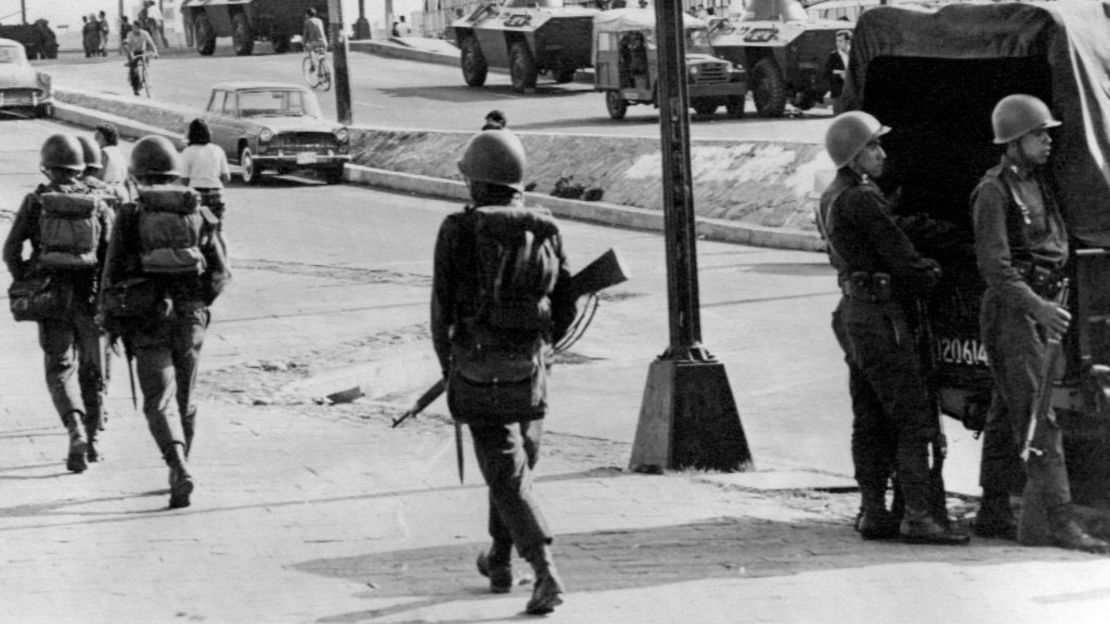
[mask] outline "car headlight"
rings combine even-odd
[[[335,133],[336,139],[341,143],[347,143],[349,140],[349,130],[345,127],[336,130]]]
[[[267,128],[262,130],[259,135],[259,140],[262,142],[267,143],[272,140],[274,135],[273,131]]]

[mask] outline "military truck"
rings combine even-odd
[[[710,43],[717,55],[747,69],[753,99],[758,115],[767,118],[782,117],[788,103],[801,110],[811,109],[830,88],[823,71],[828,55],[836,49],[835,33],[846,28],[846,22],[811,19],[798,0],[752,0],[744,13],[711,22]]]
[[[843,100],[846,109],[867,111],[893,130],[882,139],[887,158],[879,184],[888,193],[900,189],[895,211],[905,217],[924,215],[948,227],[908,232],[922,253],[941,262],[943,277],[927,303],[935,375],[932,379],[940,411],[976,430],[981,429],[991,400],[992,382],[979,329],[980,302],[985,289],[976,265],[969,196],[984,172],[998,163],[1003,148],[993,144],[991,113],[999,99],[1018,92],[1033,95],[1046,102],[1063,125],[1053,130],[1049,173],[1071,240],[1071,254],[1065,272],[1070,282],[1072,323],[1064,341],[1065,371],[1049,388],[1058,424],[1062,429],[1073,498],[1081,504],[1110,507],[1110,167],[1110,92],[1096,85],[1110,85],[1110,16],[1103,1],[949,5],[932,12],[894,7],[876,7],[862,13],[856,26]]]
[[[275,53],[283,53],[289,50],[292,36],[302,34],[305,12],[309,8],[315,8],[324,22],[328,21],[326,0],[185,0],[181,8],[187,33],[191,34],[193,44],[201,55],[213,55],[218,37],[231,37],[234,53],[243,56],[252,54],[256,41],[270,42]]]
[[[40,19],[31,24],[0,25],[0,38],[15,40],[23,45],[28,59],[53,59],[57,58],[59,48],[55,34],[49,27],[47,20]]]
[[[591,37],[593,17],[600,12],[596,9],[563,5],[563,0],[505,0],[503,4],[483,4],[469,15],[452,22],[450,29],[460,50],[460,63],[466,85],[479,88],[485,84],[489,67],[509,68],[513,90],[524,91],[534,89],[539,75],[550,74],[558,84],[572,82],[578,69],[591,66]]]

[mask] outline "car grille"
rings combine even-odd
[[[698,65],[698,73],[696,77],[692,77],[691,83],[696,84],[704,84],[728,82],[729,78],[728,65],[724,63],[706,63]]]
[[[25,88],[23,89],[9,89],[0,91],[0,106],[33,106],[43,101],[45,95],[42,90],[36,89]]]
[[[269,150],[279,150],[304,152],[309,151],[318,152],[337,151],[340,145],[334,134],[322,132],[316,133],[277,134],[269,144]]]

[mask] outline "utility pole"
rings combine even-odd
[[[336,104],[338,121],[344,125],[350,125],[352,121],[352,110],[347,57],[348,45],[343,25],[341,0],[328,0],[328,8],[330,39],[333,43],[333,49]]]
[[[752,459],[723,364],[716,360],[701,343],[700,311],[696,249],[696,225],[692,191],[685,49],[682,3],[677,0],[659,0],[655,3],[658,62],[663,195],[668,293],[670,345],[650,366],[629,467],[642,473],[689,467],[723,470],[744,470],[752,466]]]

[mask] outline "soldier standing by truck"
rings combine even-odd
[[[831,263],[836,269],[843,296],[833,315],[833,330],[846,355],[853,412],[852,455],[861,495],[861,512],[856,526],[863,539],[887,539],[900,536],[906,543],[967,544],[968,536],[955,533],[933,514],[933,485],[929,475],[928,446],[939,433],[938,413],[931,404],[910,324],[917,300],[937,285],[941,272],[937,262],[921,256],[890,216],[888,202],[871,179],[881,175],[886,157],[879,140],[889,129],[868,113],[853,111],[836,117],[825,136],[826,149],[838,169],[836,178],[821,197],[817,222],[828,248]],[[905,512],[900,520],[886,508],[886,485],[896,470]]]
[[[1048,130],[1060,125],[1043,101],[1030,95],[1016,94],[1000,99],[991,116],[995,144],[1006,146],[1000,163],[987,171],[971,196],[977,264],[987,287],[982,303],[980,320],[982,335],[995,385],[988,422],[985,429],[980,481],[983,488],[982,505],[973,529],[981,536],[1029,541],[1015,523],[1008,499],[1015,469],[1029,426],[1049,333],[1062,337],[1072,320],[1065,306],[1054,300],[1053,284],[1058,284],[1069,255],[1067,232],[1043,167],[1050,157],[1052,141]],[[1041,501],[1048,514],[1049,539],[1059,547],[1098,553],[1110,553],[1110,545],[1087,534],[1074,517],[1060,429],[1050,408],[1043,421],[1036,422],[1032,444],[1036,449],[1024,464],[1025,480],[1021,526],[1026,526],[1035,500]]]

